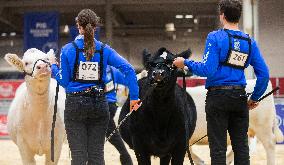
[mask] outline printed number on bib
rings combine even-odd
[[[114,88],[114,83],[115,82],[112,81],[108,82],[105,86],[105,92],[108,92],[113,90]]]
[[[228,60],[228,63],[234,65],[244,67],[247,59],[248,58],[248,54],[243,53],[232,50],[230,56]]]
[[[99,78],[98,66],[98,62],[84,62],[80,61],[79,70],[79,79],[86,80],[98,80]]]

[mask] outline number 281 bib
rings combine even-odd
[[[98,80],[99,78],[99,69],[98,62],[84,62],[80,61],[78,72],[78,78],[84,80]]]
[[[245,53],[240,52],[232,50],[231,51],[231,52],[227,62],[228,64],[240,67],[244,67],[246,63],[247,59],[249,55]]]

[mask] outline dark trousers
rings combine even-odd
[[[109,115],[108,106],[105,96],[67,96],[66,101],[66,105],[64,117],[65,127],[68,141],[72,156],[71,165],[105,165],[104,156],[104,147],[105,135],[109,119]]]
[[[124,144],[120,134],[117,130],[116,133],[111,137],[109,141],[119,152],[121,156],[121,159],[128,159],[128,163],[130,163],[131,159],[129,154]],[[117,109],[116,103],[108,103],[109,106],[110,118],[107,131],[106,136],[107,137],[113,132],[116,127],[114,120],[115,119],[113,119],[116,113]]]
[[[234,153],[234,165],[249,165],[250,163],[249,151],[248,142],[248,136],[249,112],[247,105],[247,98],[245,95],[245,90],[239,89],[241,90],[220,90],[208,91],[207,94],[205,111],[206,109],[207,130],[210,150],[211,162],[212,165],[226,165],[227,137],[227,130],[229,133]]]

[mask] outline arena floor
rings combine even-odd
[[[3,165],[21,165],[21,159],[16,145],[10,140],[0,140],[0,164]],[[105,146],[105,157],[106,165],[116,165],[120,164],[119,161],[119,155],[115,148],[109,143],[108,142]],[[258,143],[256,152],[251,155],[251,165],[265,165],[266,163],[265,156],[265,152],[261,144],[259,144]],[[206,164],[209,164],[210,160],[209,154],[209,150],[208,146],[194,146],[193,150],[201,157],[205,160]],[[70,165],[70,161],[68,145],[64,143],[63,149],[60,160],[59,165]],[[277,165],[283,165],[284,163],[284,145],[277,145],[276,150],[277,156],[276,154],[276,159]],[[42,157],[36,157],[37,163],[38,161],[37,165],[43,165],[44,163],[44,158]],[[131,149],[130,151],[131,155],[133,160],[134,160],[134,164],[137,164],[135,156],[133,151]],[[154,165],[158,165],[159,163],[159,159],[151,158],[153,159],[152,164]],[[188,159],[186,156],[184,164],[188,165],[190,164]]]

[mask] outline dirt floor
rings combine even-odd
[[[0,165],[21,165],[21,159],[16,145],[10,140],[0,140]],[[108,142],[105,146],[105,157],[106,165],[119,165],[119,155],[115,148],[109,143]],[[258,143],[256,152],[251,155],[251,165],[265,165],[266,163],[265,152],[261,144],[259,144]],[[193,147],[194,152],[200,156],[201,158],[205,160],[206,164],[210,164],[209,150],[208,146],[204,145],[205,146],[197,146],[197,145]],[[70,165],[70,161],[68,145],[64,143],[63,149],[60,160],[59,165]],[[283,165],[284,163],[284,145],[277,145],[276,150],[277,156],[276,154],[276,159],[277,165]],[[38,157],[37,155],[36,159],[38,163],[36,164],[39,165],[43,165],[44,163],[44,158],[42,157]],[[130,152],[135,165],[137,164],[137,162],[133,151],[131,149]],[[153,165],[158,165],[159,163],[159,159],[157,158],[152,158]],[[186,165],[190,164],[188,159],[186,156],[184,164]]]

